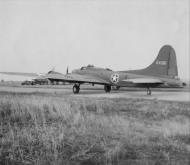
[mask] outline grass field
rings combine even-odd
[[[0,164],[28,164],[51,165],[120,165],[128,164],[131,165],[190,165],[190,103],[180,102],[171,102],[154,100],[134,99],[111,99],[75,97],[71,95],[60,96],[55,93],[45,93],[35,92],[31,93],[7,92],[0,92]]]

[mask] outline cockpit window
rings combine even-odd
[[[80,71],[81,70],[86,70],[86,67],[81,67]]]
[[[90,64],[88,65],[86,66],[88,67],[93,67],[95,66]]]
[[[91,70],[91,68],[94,69],[99,69],[104,70],[113,71],[111,69],[107,68],[103,69],[105,68],[100,68],[96,67],[93,65],[86,65],[88,66],[84,66],[79,69],[82,70],[89,70],[87,69]]]

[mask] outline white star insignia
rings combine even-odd
[[[114,83],[118,83],[119,81],[119,74],[115,73],[116,74],[112,74],[111,77],[111,81]]]

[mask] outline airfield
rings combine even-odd
[[[32,86],[22,86],[18,84],[0,84],[0,147],[1,151],[0,158],[0,164],[38,164],[42,165],[49,164],[58,164],[85,165],[89,164],[122,165],[128,164],[137,165],[149,165],[156,164],[165,165],[178,164],[189,165],[190,143],[189,137],[190,133],[190,114],[189,89],[177,89],[163,88],[152,89],[152,96],[146,96],[146,90],[142,88],[122,88],[118,90],[113,90],[109,93],[105,93],[102,86],[96,86],[82,85],[79,94],[73,94],[72,89],[72,85]]]
[[[99,85],[94,86],[88,85],[81,85],[79,94],[73,94],[72,89],[72,85],[57,85],[45,86],[47,85],[42,86],[38,85],[34,86],[10,85],[0,85],[0,92],[8,92],[31,93],[35,92],[40,93],[44,93],[55,94],[61,96],[72,96],[76,97],[107,98],[124,98],[145,99],[156,100],[175,101],[179,101],[186,102],[190,101],[190,89],[188,88],[152,88],[152,95],[146,95],[146,89],[142,88],[133,88],[129,87],[129,88],[125,87],[121,88],[118,90],[112,89],[110,93],[105,93],[103,86]]]

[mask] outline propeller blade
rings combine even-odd
[[[70,73],[69,72],[68,69],[68,65],[67,67],[66,74]]]

